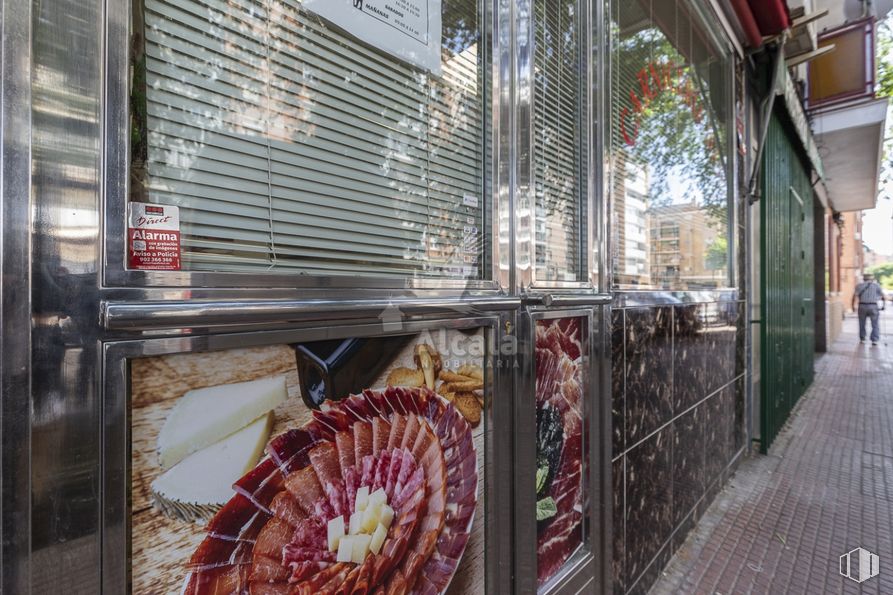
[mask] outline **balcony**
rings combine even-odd
[[[863,100],[873,100],[875,96],[875,19],[869,18],[825,32],[818,37],[818,50],[833,46],[833,50],[817,58],[810,63],[808,71],[808,97],[805,105],[809,111],[816,111],[844,103],[851,103]]]
[[[887,99],[877,99],[875,95],[875,18],[870,18],[847,24],[823,33],[818,40],[818,49],[833,46],[832,50],[809,63],[806,104],[824,166],[829,199],[834,210],[842,212],[870,209],[876,205],[887,105]]]

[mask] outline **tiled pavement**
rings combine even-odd
[[[888,310],[881,326],[885,333],[879,346],[858,345],[854,318],[845,320],[845,333],[816,363],[816,379],[767,455],[746,458],[652,588],[651,594],[799,594],[852,593],[893,594],[893,314]],[[859,584],[839,575],[839,555],[860,546],[880,556],[880,575]]]

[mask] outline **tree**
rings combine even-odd
[[[723,236],[718,236],[707,248],[705,262],[705,267],[709,270],[720,270],[725,268],[728,263],[728,243],[727,238]]]
[[[876,31],[876,44],[877,75],[876,92],[878,97],[893,97],[893,30],[889,16],[877,24]],[[893,140],[888,129],[885,133],[883,148],[883,154],[881,178],[879,185],[879,190],[882,198],[890,198],[886,195],[893,186],[893,163],[889,157],[893,151]],[[888,127],[891,121],[888,117]]]
[[[877,83],[876,92],[879,97],[889,97],[893,96],[893,30],[888,19],[885,19],[878,24],[876,31],[877,48],[876,52],[877,66]]]
[[[867,272],[874,274],[876,279],[881,286],[887,289],[893,289],[893,262],[889,262],[876,265],[873,267],[869,268]]]

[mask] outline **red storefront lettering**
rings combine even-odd
[[[683,66],[678,66],[670,62],[662,64],[651,62],[637,73],[638,89],[630,89],[628,95],[632,109],[624,107],[620,110],[619,119],[620,133],[627,145],[634,146],[638,135],[640,116],[655,98],[662,92],[672,92],[679,96],[690,111],[695,122],[700,123],[703,116],[703,108],[693,84],[691,77],[687,76]]]
[[[627,130],[627,121],[630,115],[629,108],[623,107],[620,111],[619,117],[620,121],[619,123],[622,137],[628,146],[635,146],[635,138],[638,132],[638,120],[634,120],[635,124],[634,129],[631,136]]]

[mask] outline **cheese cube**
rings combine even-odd
[[[369,547],[370,552],[377,555],[379,552],[387,535],[387,529],[383,525],[379,524],[372,536]]]
[[[343,515],[330,520],[328,523],[328,545],[329,551],[334,552],[339,548],[339,542],[345,533],[344,520]]]
[[[360,532],[360,528],[362,524],[363,514],[365,513],[359,511],[354,513],[350,516],[349,523],[349,535],[356,535]]]
[[[379,522],[385,529],[389,528],[394,518],[395,514],[394,510],[388,505],[383,505],[381,509],[380,514]]]
[[[373,505],[377,504],[381,505],[386,504],[387,500],[387,496],[385,490],[380,488],[369,495],[369,505]]]
[[[369,492],[369,486],[362,486],[357,490],[355,504],[355,511],[361,511],[365,510],[368,502]]]
[[[362,564],[364,561],[369,551],[369,547],[371,542],[371,536],[369,535],[362,534],[353,537],[353,547],[351,561],[357,564]]]
[[[215,443],[250,424],[254,420],[272,410],[287,399],[285,376],[277,376],[248,382],[215,386],[189,391],[179,399],[168,415],[158,437],[157,445],[160,465],[165,471],[189,455]]]
[[[336,558],[336,562],[351,562],[353,553],[354,543],[354,537],[350,536],[346,536],[341,538]]]
[[[380,513],[382,508],[382,504],[374,504],[370,503],[362,514],[363,514],[360,528],[361,532],[371,534],[379,523]]]

